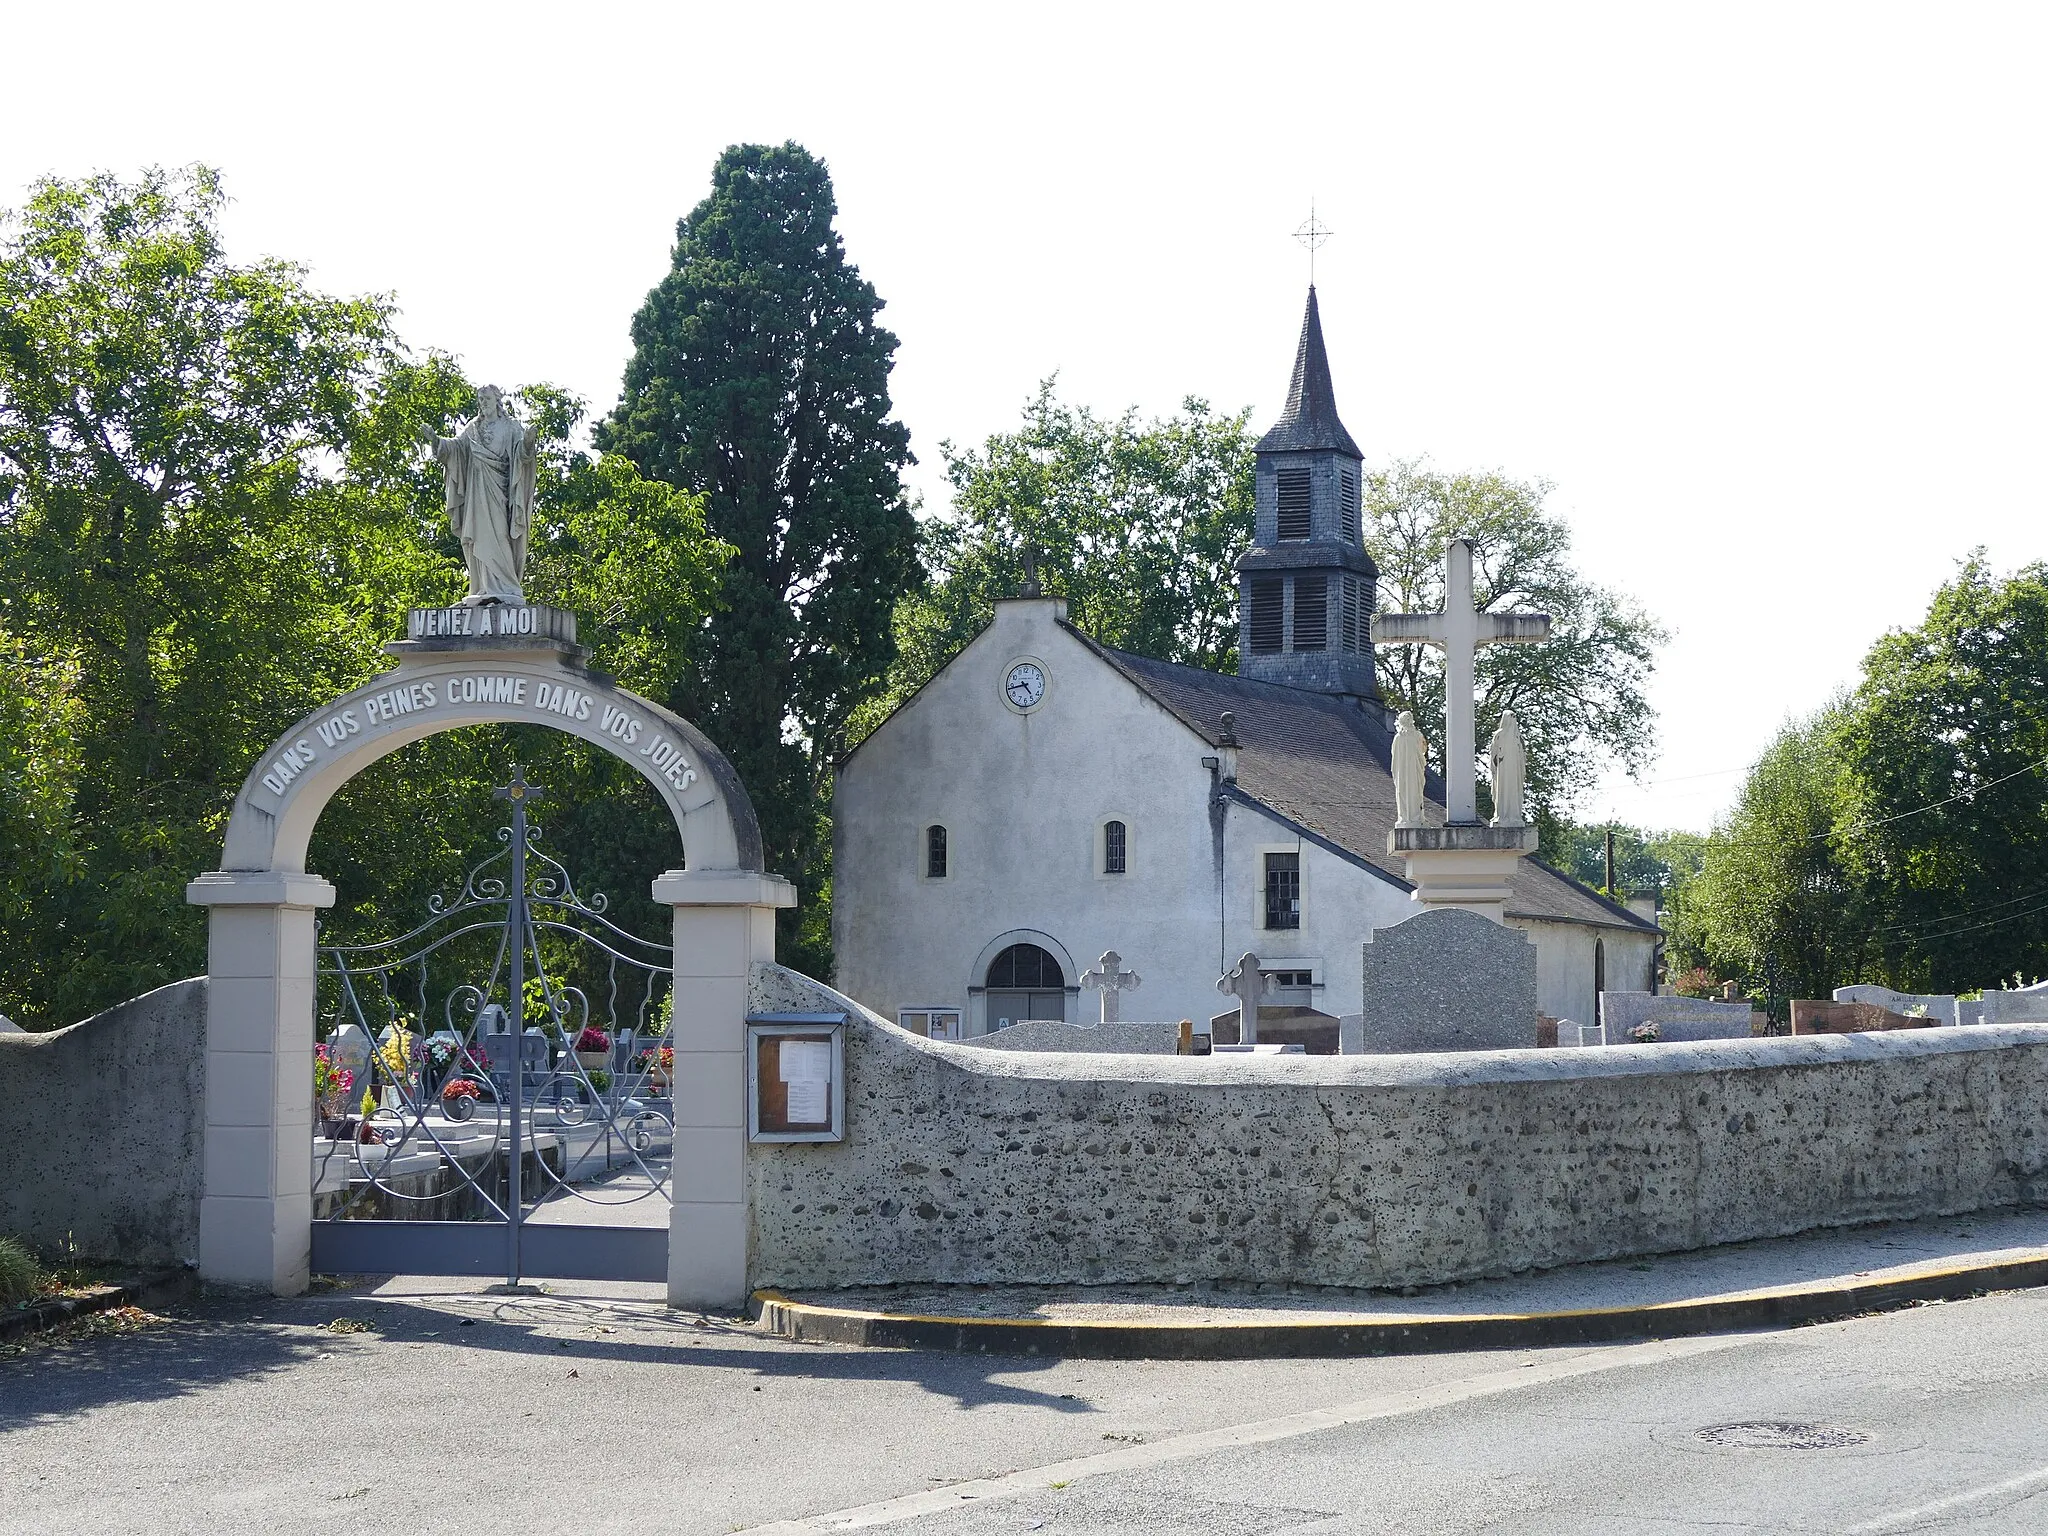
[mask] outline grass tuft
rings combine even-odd
[[[22,1243],[13,1237],[0,1236],[0,1305],[13,1306],[31,1300],[42,1288],[43,1274],[40,1266]]]

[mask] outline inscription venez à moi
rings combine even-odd
[[[488,704],[528,709],[545,724],[558,720],[591,721],[594,715],[601,730],[621,748],[647,761],[657,776],[677,790],[687,788],[698,776],[683,749],[660,728],[626,706],[570,685],[512,674],[470,673],[397,684],[316,720],[311,735],[299,737],[274,754],[261,777],[262,784],[281,799],[293,782],[328,753],[369,728],[410,714]]]

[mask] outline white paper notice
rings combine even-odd
[[[790,1124],[822,1125],[829,1122],[829,1093],[832,1047],[829,1041],[785,1040],[779,1046],[779,1071],[786,1088],[786,1114]]]

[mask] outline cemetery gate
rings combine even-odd
[[[499,850],[470,871],[452,899],[436,893],[419,925],[384,941],[319,945],[312,1249],[313,1271],[438,1274],[662,1281],[667,1275],[674,1142],[671,949],[613,923],[604,893],[581,894],[564,864],[549,853],[528,808],[543,794],[514,767],[510,783],[496,792],[510,812]]]

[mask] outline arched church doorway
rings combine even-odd
[[[989,965],[985,979],[988,1027],[992,1030],[1029,1019],[1065,1021],[1067,979],[1058,959],[1041,946],[1023,941],[1003,949]]]

